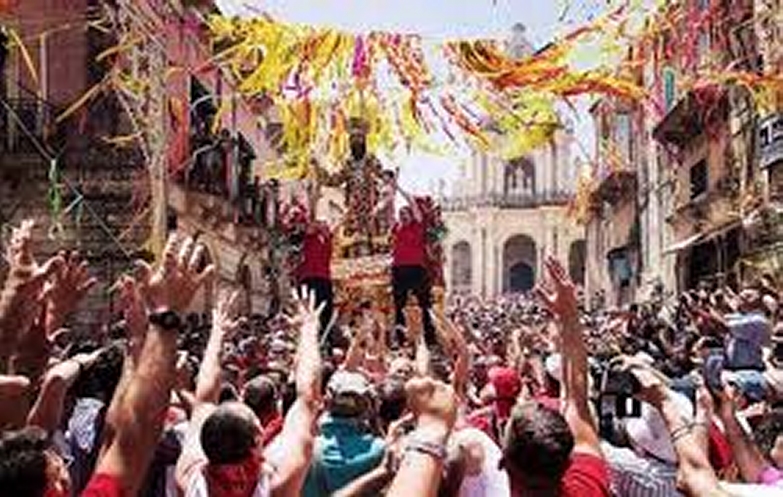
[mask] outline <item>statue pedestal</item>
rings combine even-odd
[[[354,310],[358,309],[362,302],[368,301],[372,302],[374,308],[391,317],[394,311],[391,282],[391,257],[387,255],[376,255],[374,256],[336,259],[332,265],[332,273],[335,290],[335,305],[340,311],[341,317],[345,318],[351,315]]]

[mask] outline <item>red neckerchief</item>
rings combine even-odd
[[[237,464],[225,465],[207,465],[204,473],[210,497],[251,497],[256,489],[261,475],[262,461],[253,454]]]
[[[262,421],[263,429],[263,436],[262,436],[264,447],[268,446],[271,442],[282,430],[284,420],[280,413],[276,412],[275,413]]]

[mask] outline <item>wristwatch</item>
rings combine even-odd
[[[160,328],[165,331],[172,331],[181,332],[184,328],[182,320],[178,314],[171,310],[164,310],[151,313],[148,318],[150,323]]]

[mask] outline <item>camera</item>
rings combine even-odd
[[[617,426],[619,421],[625,418],[640,417],[642,409],[641,402],[633,397],[642,389],[638,380],[630,371],[623,369],[619,363],[610,363],[602,368],[600,395],[598,401],[599,423],[599,429],[601,437],[611,442],[617,441],[620,436]]]
[[[721,392],[723,389],[722,376],[725,360],[725,356],[722,349],[713,348],[709,350],[708,354],[704,360],[702,373],[704,378],[705,384],[710,391],[715,394]]]

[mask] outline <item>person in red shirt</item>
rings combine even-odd
[[[588,404],[587,355],[579,314],[575,286],[560,263],[550,257],[546,263],[549,279],[548,285],[536,287],[536,292],[550,312],[556,316],[559,325],[562,350],[567,350],[562,359],[564,397],[562,414],[535,402],[517,405],[513,410],[505,431],[501,464],[508,472],[513,496],[606,497],[610,495],[610,471],[599,446],[599,440]]]
[[[404,335],[401,330],[405,325],[404,309],[408,298],[411,293],[415,296],[422,311],[425,342],[428,346],[435,345],[437,341],[434,326],[430,314],[432,298],[429,278],[426,268],[426,232],[421,211],[413,198],[398,186],[397,189],[409,204],[400,210],[399,219],[393,229],[393,245],[392,282],[395,311],[396,334],[395,340],[399,346],[404,342]]]
[[[306,229],[302,245],[302,259],[296,270],[296,275],[299,286],[304,286],[315,293],[317,304],[325,303],[324,310],[321,315],[321,334],[326,332],[333,315],[333,309],[334,295],[331,274],[331,267],[333,247],[333,230],[326,222],[318,220],[311,220]]]

